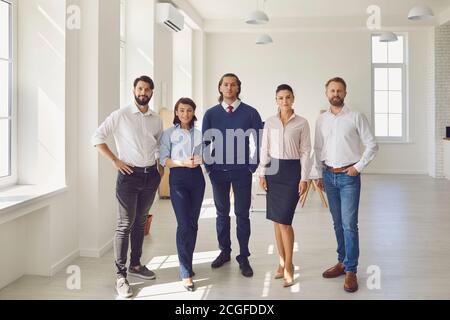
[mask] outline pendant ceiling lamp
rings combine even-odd
[[[249,16],[246,21],[247,24],[251,24],[256,25],[268,23],[269,19],[266,13],[260,10],[255,10],[257,11],[253,11]]]
[[[398,40],[398,38],[396,34],[392,32],[388,31],[387,31],[383,33],[382,33],[380,37],[380,42],[394,42]]]
[[[248,24],[258,25],[267,23],[268,21],[269,23],[269,18],[266,13],[262,10],[261,10],[258,9],[252,12],[251,12],[245,22]]]
[[[433,11],[427,6],[422,5],[418,5],[418,6],[413,7],[410,11],[408,15],[408,19],[411,20],[423,20],[428,19],[433,17],[434,15]]]
[[[261,34],[257,39],[255,44],[262,45],[273,43],[273,39],[267,34]]]

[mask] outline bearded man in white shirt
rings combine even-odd
[[[344,290],[348,292],[354,292],[358,290],[358,284],[356,275],[357,271],[359,252],[358,214],[361,184],[361,172],[374,158],[378,150],[378,146],[373,135],[367,118],[362,114],[349,108],[344,102],[347,94],[345,81],[341,78],[337,77],[328,81],[326,85],[326,95],[331,105],[329,110],[319,116],[316,125],[314,149],[315,153],[317,170],[320,178],[317,186],[326,192],[333,221],[337,243],[338,263],[323,273],[323,278],[335,278],[345,274]],[[361,148],[361,142],[365,148],[363,154]]]
[[[144,236],[144,226],[149,211],[152,205],[163,174],[163,168],[158,164],[160,139],[163,131],[162,119],[148,107],[153,94],[154,86],[153,80],[147,76],[141,76],[135,80],[133,93],[135,97],[134,103],[113,113],[101,124],[92,137],[92,143],[103,156],[109,159],[118,172],[116,187],[116,196],[119,206],[117,221],[117,227],[114,240],[115,262],[117,272],[116,289],[119,296],[126,298],[132,297],[133,293],[127,279],[127,270],[126,266],[129,244],[131,249],[128,273],[136,277],[148,280],[156,279],[156,275],[140,262]],[[113,136],[115,141],[118,152],[117,156],[111,151],[106,142],[108,136]]]

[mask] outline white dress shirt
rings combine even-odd
[[[261,146],[261,158],[259,170],[259,175],[263,177],[266,173],[266,165],[269,164],[271,158],[287,160],[295,160],[299,159],[301,166],[301,180],[306,182],[309,178],[310,168],[310,157],[311,149],[310,128],[308,122],[305,118],[299,116],[294,113],[284,126],[279,114],[269,118],[265,122]]]
[[[234,101],[231,105],[233,108],[233,112],[235,112],[237,110],[241,103],[241,100],[238,99]],[[230,106],[223,101],[221,104],[224,109],[228,112],[228,107]]]
[[[322,177],[323,164],[335,168],[341,168],[353,164],[357,171],[360,172],[373,160],[378,150],[378,146],[370,127],[368,120],[364,115],[350,109],[345,104],[340,113],[334,115],[330,110],[320,115],[316,123],[315,138],[315,146],[314,146],[316,161],[316,166],[319,177]],[[362,155],[361,148],[361,141],[366,149]]]
[[[145,167],[154,165],[159,157],[159,144],[163,131],[162,119],[154,112],[149,109],[144,115],[136,105],[131,105],[114,112],[101,124],[92,137],[92,143],[94,146],[105,143],[108,137],[113,135],[116,145],[119,159],[127,163],[137,167]]]

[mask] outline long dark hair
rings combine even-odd
[[[237,99],[239,99],[239,96],[241,92],[241,82],[237,75],[232,73],[226,73],[226,74],[222,76],[219,82],[218,86],[218,90],[220,94],[219,101],[221,103],[223,102],[224,98],[223,99],[223,95],[220,91],[220,88],[223,83],[225,77],[233,77],[237,80],[238,88]]]
[[[193,100],[189,98],[183,97],[184,98],[180,98],[176,103],[174,109],[174,117],[173,124],[176,125],[178,124],[181,125],[181,122],[176,113],[178,111],[178,107],[180,104],[184,104],[189,105],[193,108],[195,114],[196,106],[196,105]],[[189,125],[190,128],[193,128],[197,119],[194,113],[194,116]]]

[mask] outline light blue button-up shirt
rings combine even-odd
[[[193,128],[189,131],[182,129],[180,125],[178,124],[164,131],[161,139],[160,152],[160,164],[165,167],[167,159],[178,160],[182,161],[190,159],[194,155],[202,156],[202,133],[197,129]]]

